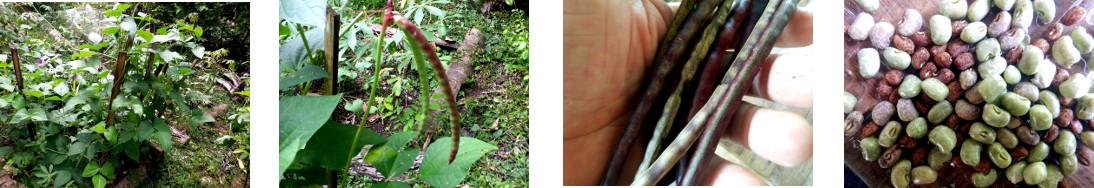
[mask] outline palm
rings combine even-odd
[[[663,2],[620,0],[594,1],[580,0],[566,0],[564,4],[564,95],[564,135],[566,160],[575,160],[566,163],[565,172],[570,173],[582,173],[568,175],[565,184],[595,184],[604,169],[627,119],[627,114],[634,105],[631,104],[657,49],[658,44],[667,27],[671,12]]]

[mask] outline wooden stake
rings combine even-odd
[[[334,11],[331,7],[327,7],[327,26],[325,29],[325,68],[330,77],[326,79],[323,86],[325,95],[332,95],[338,92],[334,86],[337,82],[338,50],[338,46],[340,22],[340,15]]]

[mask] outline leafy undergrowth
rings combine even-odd
[[[471,187],[528,187],[528,121],[528,74],[527,47],[528,16],[524,10],[512,8],[496,10],[484,14],[479,12],[479,4],[455,3],[438,7],[448,12],[445,22],[447,26],[447,37],[453,41],[462,41],[466,33],[473,28],[481,31],[483,39],[483,49],[472,58],[472,71],[467,82],[463,83],[457,98],[463,118],[463,134],[500,147],[489,153],[478,163],[472,166],[464,184]],[[424,128],[405,124],[413,115],[406,110],[417,108],[418,93],[413,91],[396,91],[401,89],[416,88],[414,84],[398,85],[401,80],[412,82],[418,78],[413,70],[387,70],[391,76],[386,78],[377,92],[389,109],[379,109],[385,112],[370,119],[364,126],[385,136],[407,129],[412,130],[426,129],[420,137],[411,143],[420,146],[429,139],[435,140],[440,137],[447,136],[446,129],[437,134],[437,127]],[[367,90],[359,88],[366,83],[362,76],[372,75],[369,70],[354,72],[363,75],[341,83],[347,99],[367,99]],[[356,171],[354,176],[345,178],[348,185],[355,187],[368,187],[377,180],[365,172]],[[344,100],[336,111],[334,119],[347,124],[357,124],[362,118],[340,107],[351,100]],[[439,56],[456,61],[458,55],[456,50],[441,50]],[[424,186],[420,180],[410,179],[409,183],[416,187]],[[354,162],[352,169],[362,169],[366,164]],[[413,168],[406,177],[419,177]],[[427,132],[433,128],[432,136]],[[376,9],[374,6],[362,9]],[[362,155],[353,160],[359,161]]]

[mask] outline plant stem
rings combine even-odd
[[[759,72],[761,64],[765,62],[771,51],[776,40],[788,22],[792,14],[796,11],[798,0],[782,0],[777,3],[769,3],[763,15],[757,23],[741,51],[746,56],[737,56],[730,71],[726,73],[726,78],[734,78],[729,82],[725,82],[721,84],[731,86],[719,105],[718,111],[712,120],[717,125],[723,120],[727,121],[734,116],[741,104],[743,95],[749,90],[748,86]],[[703,136],[697,151],[691,161],[691,167],[685,174],[684,185],[693,185],[696,180],[700,179],[706,169],[701,166],[710,162],[709,155],[713,153],[717,146],[717,142],[729,126],[721,125],[720,126],[709,126]]]
[[[615,183],[623,164],[630,150],[631,145],[637,136],[646,120],[650,110],[662,92],[662,88],[666,77],[672,72],[680,57],[688,47],[694,36],[700,29],[705,20],[710,16],[717,4],[724,0],[703,0],[696,10],[690,12],[686,22],[684,22],[679,32],[675,35],[664,56],[655,60],[655,64],[656,68],[651,71],[647,77],[647,84],[643,94],[640,98],[636,109],[630,119],[617,145],[610,162],[601,181],[601,185],[610,185]]]
[[[354,139],[349,152],[355,156],[361,151],[353,151],[353,147],[356,146],[360,134],[367,121],[367,117],[370,115],[369,108],[374,100],[377,86],[379,88],[379,80],[380,76],[379,71],[382,64],[382,56],[384,40],[385,35],[382,34],[377,36],[379,39],[374,50],[374,55],[373,74],[372,85],[369,92],[368,99],[363,107],[364,114],[361,118],[360,124],[357,129]],[[391,1],[389,0],[386,12],[383,17],[386,21],[391,15],[390,9],[391,5]],[[385,21],[381,29],[386,30],[388,26]],[[349,168],[352,163],[348,163],[345,168]]]

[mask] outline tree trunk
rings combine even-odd
[[[448,64],[448,68],[446,72],[449,79],[449,85],[453,88],[451,88],[457,95],[462,83],[466,82],[468,76],[473,70],[471,64],[472,60],[475,55],[482,47],[482,39],[481,32],[477,29],[471,29],[465,36],[459,47],[459,59]],[[446,119],[445,114],[441,112],[441,109],[431,110],[429,121]],[[444,104],[444,98],[438,98],[436,99],[431,99],[429,103],[435,103]],[[434,95],[442,94],[442,89],[439,85],[434,91]],[[431,124],[435,125],[440,123],[439,121],[435,121]],[[422,97],[431,97],[429,96],[419,96]]]

